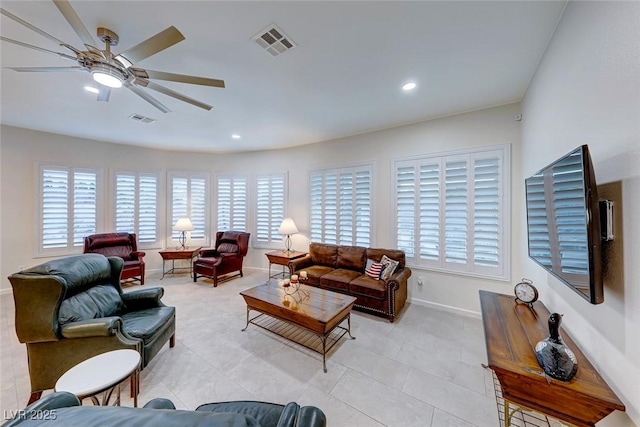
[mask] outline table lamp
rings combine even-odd
[[[291,240],[290,235],[298,233],[298,230],[294,222],[291,218],[284,218],[279,228],[279,233],[286,236],[285,243],[286,251],[291,253]]]
[[[188,218],[179,218],[172,230],[181,232],[179,239],[180,246],[177,248],[184,250],[188,248],[188,246],[185,246],[186,240],[186,231],[192,231],[194,227],[190,219]]]

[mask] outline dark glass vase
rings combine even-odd
[[[562,317],[562,314],[554,313],[549,316],[548,324],[550,337],[538,342],[535,347],[536,358],[546,374],[551,377],[563,381],[569,381],[575,376],[578,367],[576,358],[571,349],[565,345],[559,334],[559,329]]]

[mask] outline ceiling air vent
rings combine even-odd
[[[150,118],[139,114],[132,114],[129,118],[135,121],[138,121],[147,124],[155,122],[155,119]]]
[[[275,57],[297,46],[283,31],[274,24],[271,24],[265,29],[261,31],[252,38],[257,44],[273,56]]]

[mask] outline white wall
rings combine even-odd
[[[598,184],[622,181],[623,205],[615,207],[622,210],[624,283],[605,283],[605,303],[592,306],[528,259],[525,245],[518,248],[525,275],[533,279],[540,290],[541,298],[550,310],[564,314],[563,327],[568,330],[586,355],[626,405],[627,415],[617,411],[598,425],[617,426],[640,425],[640,269],[639,265],[640,241],[639,221],[640,199],[640,2],[570,2],[562,18],[523,101],[522,168],[520,176],[513,175],[518,182],[581,144],[589,144]],[[525,239],[525,229],[519,229],[520,239]]]
[[[289,174],[289,215],[293,217],[301,233],[292,237],[295,249],[306,250],[308,246],[308,170],[364,162],[374,162],[374,229],[373,244],[380,247],[393,247],[392,161],[398,157],[501,144],[512,144],[513,169],[519,170],[520,123],[514,121],[514,115],[520,112],[520,104],[511,105],[395,128],[328,142],[283,150],[223,155],[172,152],[135,148],[5,126],[1,128],[2,203],[1,229],[2,241],[2,290],[11,287],[6,277],[23,265],[30,266],[46,261],[42,258],[35,258],[36,178],[36,162],[50,162],[103,168],[107,178],[111,169],[162,171],[173,170],[209,171],[213,180],[215,173],[233,172],[254,173],[288,170]],[[410,285],[410,295],[415,301],[473,313],[479,313],[478,289],[510,292],[512,283],[473,279],[468,277],[414,270]],[[246,260],[247,267],[266,268],[268,264],[263,250],[251,249]],[[161,259],[157,252],[146,250],[147,272],[160,269]],[[519,184],[514,190],[514,201],[522,198]],[[423,277],[423,286],[416,286],[415,281],[418,275]],[[518,204],[513,205],[514,218],[523,216],[517,213]],[[512,225],[517,231],[521,225],[515,220]],[[517,232],[514,245],[520,244]],[[513,258],[514,263],[519,264],[519,258]]]

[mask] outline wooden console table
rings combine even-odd
[[[509,403],[531,409],[580,427],[592,427],[599,421],[615,410],[625,411],[625,406],[608,386],[568,334],[561,328],[560,335],[575,354],[578,361],[578,370],[576,376],[569,382],[558,381],[545,375],[536,358],[534,348],[537,343],[549,335],[548,326],[549,311],[541,301],[534,302],[532,309],[523,304],[517,304],[514,297],[480,290],[481,307],[488,359],[488,364],[499,380],[505,402],[505,426],[509,423]]]

